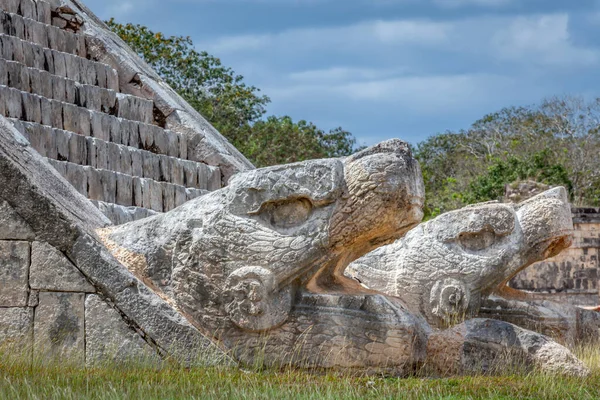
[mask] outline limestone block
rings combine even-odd
[[[62,362],[84,364],[85,350],[84,315],[85,293],[39,292],[39,304],[36,309],[34,321],[34,354],[41,354],[60,358]]]
[[[27,69],[23,68],[22,64],[17,63],[12,61],[7,61],[6,65],[8,77],[8,86],[21,91],[29,91],[29,77],[27,73]]]
[[[7,65],[8,61],[5,60],[0,58],[0,85],[5,86],[9,85],[8,84],[8,76]]]
[[[144,177],[150,179],[156,180],[160,180],[160,171],[161,171],[159,163],[159,159],[154,154],[147,151],[143,151],[142,153],[143,169]]]
[[[154,144],[156,151],[161,154],[167,154],[169,150],[169,144],[167,134],[165,130],[157,126],[151,125],[150,128],[154,137]]]
[[[53,75],[54,75],[56,70],[54,60],[53,51],[50,49],[43,49],[44,57],[44,64],[42,69],[46,70],[48,72]]]
[[[133,361],[137,364],[146,362],[155,363],[160,360],[155,350],[147,344],[144,340],[136,331],[126,324],[120,314],[97,295],[87,295],[85,304],[86,334],[86,363],[90,365],[110,361],[124,362]]]
[[[83,168],[76,164],[70,163],[66,163],[66,178],[69,182],[78,192],[87,197],[87,175]]]
[[[1,5],[3,10],[10,13],[17,14],[19,9],[20,1],[21,0],[3,0],[0,4]]]
[[[92,145],[87,149],[90,151],[95,151],[95,159],[90,165],[96,168],[101,169],[109,169],[109,151],[108,149],[109,143],[101,140],[94,139],[91,141]]]
[[[139,148],[141,142],[139,130],[139,122],[119,118],[120,125],[123,129],[122,136],[122,144],[136,148]]]
[[[44,97],[41,97],[40,102],[42,115],[41,116],[42,120],[41,121],[42,124],[48,126],[52,126],[52,104],[50,100]]]
[[[175,208],[175,186],[171,184],[163,182],[162,181],[163,192],[163,196],[164,212],[169,211]]]
[[[109,66],[105,66],[106,70],[107,81],[107,85],[106,83],[107,88],[118,92],[120,90],[119,83],[119,79],[117,71]]]
[[[111,203],[116,203],[116,194],[117,186],[116,175],[114,172],[106,170],[100,170],[101,177],[102,189],[103,192],[101,200]]]
[[[76,132],[85,136],[91,136],[91,115],[93,112],[86,109],[77,107],[77,110],[79,119],[79,123],[80,131]]]
[[[69,161],[76,164],[85,165],[87,160],[89,159],[88,150],[89,152],[88,144],[85,137],[71,132],[69,142]]]
[[[133,186],[132,195],[133,193],[133,200],[132,205],[142,209],[144,205],[144,192],[143,188],[144,184],[144,178],[136,176],[134,177],[132,182]]]
[[[116,173],[116,180],[117,178],[116,186],[117,192],[116,199],[116,203],[120,205],[130,206],[133,205],[133,184],[131,176],[122,174],[120,173]]]
[[[175,160],[171,159],[171,175],[170,173],[171,178],[170,181],[174,184],[184,186],[185,184],[185,174],[184,170],[183,165],[179,160]]]
[[[30,288],[39,290],[63,292],[81,292],[94,293],[95,289],[72,263],[59,251],[47,243],[35,241],[32,245],[32,249],[30,275]]]
[[[23,115],[22,113],[23,109],[21,92],[15,89],[8,88],[4,87],[0,87],[0,92],[1,100],[5,102],[5,110],[6,116],[11,118],[22,119]]]
[[[27,34],[27,40],[38,44],[43,47],[49,47],[48,37],[47,32],[47,27],[35,21],[31,20],[25,20],[25,26]]]
[[[82,68],[81,58],[74,56],[70,54],[64,54],[66,69],[66,77],[75,81],[78,82],[81,80],[81,74],[80,72]]]
[[[71,161],[69,155],[70,150],[69,143],[71,139],[72,133],[64,130],[54,129],[50,128],[51,130],[51,134],[55,139],[57,159],[63,161]]]
[[[95,200],[104,201],[103,193],[103,189],[100,172],[96,169],[91,167],[83,167],[87,174],[88,184],[88,198],[91,200]]]
[[[99,111],[106,113],[110,113],[114,110],[116,103],[116,92],[110,90],[104,89],[94,86],[88,86],[95,91],[97,96],[100,98],[100,102],[101,106]]]
[[[51,82],[52,86],[52,94],[51,98],[58,101],[62,102],[66,102],[67,97],[66,92],[66,79],[60,77],[55,75],[50,75]]]
[[[157,159],[159,166],[159,176],[161,181],[171,182],[171,165],[176,161],[172,158],[164,155],[158,155],[150,153],[153,158]]]
[[[55,100],[51,100],[51,126],[55,128],[61,129],[65,129],[63,121],[63,103]],[[66,129],[69,130],[71,129]]]
[[[197,163],[195,163],[197,170],[198,188],[204,189],[208,189],[208,183],[211,172],[210,168],[205,164]]]
[[[152,194],[150,186],[152,181],[149,179],[143,178],[141,179],[140,180],[140,185],[141,189],[142,201],[141,207],[152,209],[152,197],[151,199]]]
[[[112,171],[120,172],[119,168],[120,166],[121,149],[120,145],[113,143],[109,142],[105,142],[105,149],[107,156],[107,166],[106,168]]]
[[[45,64],[46,60],[44,50],[41,46],[28,45],[28,51],[31,52],[32,64],[26,64],[35,69],[40,70],[40,72],[45,72]]]
[[[182,205],[187,202],[187,194],[185,188],[182,186],[177,185],[176,187],[175,185],[175,207],[178,207]]]
[[[42,23],[48,25],[50,25],[52,21],[51,14],[51,8],[50,4],[44,1],[38,0],[37,3],[37,20]]]
[[[15,212],[13,208],[5,201],[0,201],[0,240],[21,240],[26,241],[35,239],[35,235],[31,228],[23,218]]]
[[[166,154],[171,157],[175,157],[179,158],[180,156],[180,149],[179,138],[176,134],[171,131],[168,131],[164,130],[167,140],[167,150]],[[184,158],[186,157],[182,157],[180,158]]]
[[[214,191],[220,189],[222,186],[222,172],[220,168],[216,167],[212,167],[208,166],[209,173],[208,180],[206,189],[210,191]]]
[[[76,88],[76,82],[70,79],[62,78],[60,78],[64,80],[65,84],[65,102],[72,104],[75,104],[77,99],[77,95],[78,95]]]
[[[198,179],[198,169],[196,163],[189,161],[183,161],[177,160],[174,162],[179,162],[183,165],[184,175],[184,186],[191,188],[200,188],[198,185],[199,180]]]
[[[158,212],[163,212],[163,196],[162,187],[161,183],[153,180],[149,180],[150,196],[150,207],[146,207]]]
[[[33,0],[20,0],[20,7],[21,15],[26,18],[32,19],[36,19],[37,17],[37,13],[36,2]]]
[[[64,78],[68,78],[67,69],[67,61],[68,55],[64,53],[55,51],[54,50],[50,50],[52,56],[54,60],[54,74],[60,77]]]
[[[110,128],[110,141],[115,143],[127,145],[126,141],[129,136],[129,134],[123,131],[124,128],[122,127],[119,119],[115,117],[107,115],[108,121],[108,125]]]
[[[123,146],[119,146],[119,162],[118,166],[115,170],[128,175],[133,175],[132,160],[132,151],[127,147]]]
[[[151,124],[153,117],[153,105],[152,101],[147,100],[130,95],[121,93],[117,93],[118,109],[118,117],[126,119]]]
[[[43,84],[41,78],[40,71],[36,69],[30,68],[25,68],[28,72],[29,77],[30,91],[31,93],[43,96],[43,90],[44,92]]]
[[[22,116],[25,120],[36,123],[41,124],[42,117],[40,97],[39,96],[27,93],[22,94],[23,99],[22,100],[24,115]]]
[[[110,140],[110,135],[111,121],[110,116],[103,113],[91,113],[91,136],[92,136],[101,140],[108,141]]]
[[[79,35],[78,40],[78,51],[85,55],[80,57],[81,69],[81,75],[80,82],[86,85],[95,86],[97,81],[97,71],[95,65],[95,63],[86,59],[86,55],[85,42],[84,38]]]
[[[0,308],[0,347],[9,346],[12,344],[16,345],[24,351],[30,351],[32,343],[33,331],[33,308]]]
[[[131,164],[132,170],[131,175],[137,177],[143,177],[143,151],[136,149],[131,149],[129,150],[131,157]]]
[[[98,87],[105,88],[107,87],[107,76],[106,72],[107,68],[108,67],[103,64],[98,63],[94,63],[89,65],[93,66],[97,80]]]
[[[30,261],[30,243],[22,241],[0,241],[0,307],[23,307],[27,306],[28,292],[28,280]]]
[[[63,111],[63,129],[79,134],[82,132],[80,115],[79,114],[79,108],[72,104],[62,103]]]

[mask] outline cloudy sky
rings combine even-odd
[[[199,50],[207,50],[246,78],[247,83],[261,88],[272,100],[268,113],[312,121],[325,130],[341,126],[355,134],[361,143],[369,145],[394,136],[416,143],[437,132],[465,128],[485,114],[509,105],[531,105],[551,95],[575,94],[591,97],[600,95],[600,0],[140,0],[83,0],[101,18],[114,17],[121,22],[141,23],[169,35],[190,35]]]

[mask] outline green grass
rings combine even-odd
[[[44,364],[37,362],[32,366],[11,357],[0,354],[0,399],[80,399],[84,398],[103,399],[201,399],[205,398],[244,399],[281,399],[285,398],[312,399],[370,398],[377,399],[477,399],[481,398],[502,399],[524,398],[529,399],[600,399],[600,349],[596,347],[579,350],[578,354],[592,370],[591,376],[584,378],[573,378],[553,376],[536,373],[495,377],[469,376],[448,379],[360,377],[331,373],[322,374],[296,370],[276,371],[248,371],[237,368],[197,368],[187,369],[174,366],[155,368],[144,366],[109,366],[86,370],[65,364]]]

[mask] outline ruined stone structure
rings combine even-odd
[[[77,0],[1,0],[0,65],[0,346],[12,345],[25,356],[53,356],[81,364],[109,360],[143,359],[158,362],[165,357],[189,364],[207,364],[237,362],[308,367],[358,368],[362,371],[407,374],[425,364],[442,374],[488,370],[516,359],[503,357],[506,352],[549,371],[585,376],[587,370],[571,352],[548,337],[499,320],[472,318],[492,294],[509,295],[499,290],[522,267],[557,253],[571,243],[572,226],[563,189],[555,189],[517,206],[493,204],[475,206],[439,217],[407,233],[421,221],[424,193],[420,169],[407,144],[395,138],[346,158],[309,161],[257,170]],[[363,258],[347,271],[348,264],[383,245],[390,245]],[[396,287],[379,278],[393,276]],[[399,257],[381,258],[390,249]]]
[[[600,305],[598,281],[599,277],[600,235],[600,209],[594,208],[572,208],[574,228],[574,240],[572,246],[556,256],[542,262],[536,263],[519,274],[511,280],[510,286],[514,288],[539,293],[551,294],[555,302],[577,305],[594,306]]]

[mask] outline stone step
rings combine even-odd
[[[5,85],[26,92],[36,94],[49,99],[72,104],[94,111],[112,114],[125,119],[151,124],[153,120],[153,112],[154,106],[152,101],[126,94],[118,93],[112,90],[79,83],[70,79],[50,74],[46,71],[35,69],[14,61],[6,61],[0,58],[0,85]]]
[[[127,207],[116,204],[97,201],[91,201],[114,225],[120,225],[146,218],[159,214],[155,211],[140,207]]]
[[[71,104],[50,99],[5,86],[0,85],[0,114],[6,117],[49,126],[73,132],[85,136],[91,136],[105,141],[141,149],[154,153],[188,160],[187,139],[184,135],[153,125],[126,119],[91,110]]]
[[[117,91],[79,83],[70,79],[51,74],[46,71],[26,66],[17,62],[0,59],[0,85],[5,85],[23,91],[39,95],[48,99],[74,104],[94,111],[117,114]],[[126,98],[122,100],[125,105],[124,111],[127,112],[127,105],[131,102]]]
[[[0,9],[1,9],[7,12],[17,14],[23,17],[38,21],[44,24],[52,24],[52,11],[53,7],[47,2],[42,0],[0,0]]]
[[[17,37],[28,42],[34,43],[43,47],[56,50],[60,52],[72,54],[80,57],[87,58],[86,40],[84,35],[70,32],[48,24],[42,23],[32,19],[26,18],[16,14],[4,11],[0,11],[0,33]]]
[[[72,132],[62,130],[43,125],[11,119],[12,124],[30,141],[33,148],[43,156],[60,161],[66,161],[99,169],[105,169],[124,174],[151,179],[162,182],[166,182],[187,187],[213,191],[221,188],[221,172],[219,168],[200,163],[168,156],[155,154],[147,151],[113,143],[90,137],[85,137]]]
[[[46,160],[68,181],[82,194],[91,200],[101,201],[128,207],[132,206],[145,208],[158,212],[167,212],[183,204],[188,201],[210,192],[205,190],[190,188],[163,182],[158,182],[151,179],[136,177],[115,172],[47,158]]]
[[[119,80],[117,71],[108,65],[74,55],[43,47],[37,44],[22,40],[22,39],[4,34],[0,34],[0,58],[10,61],[14,61],[35,69],[47,71],[51,74],[70,79],[83,84],[119,91]]]

